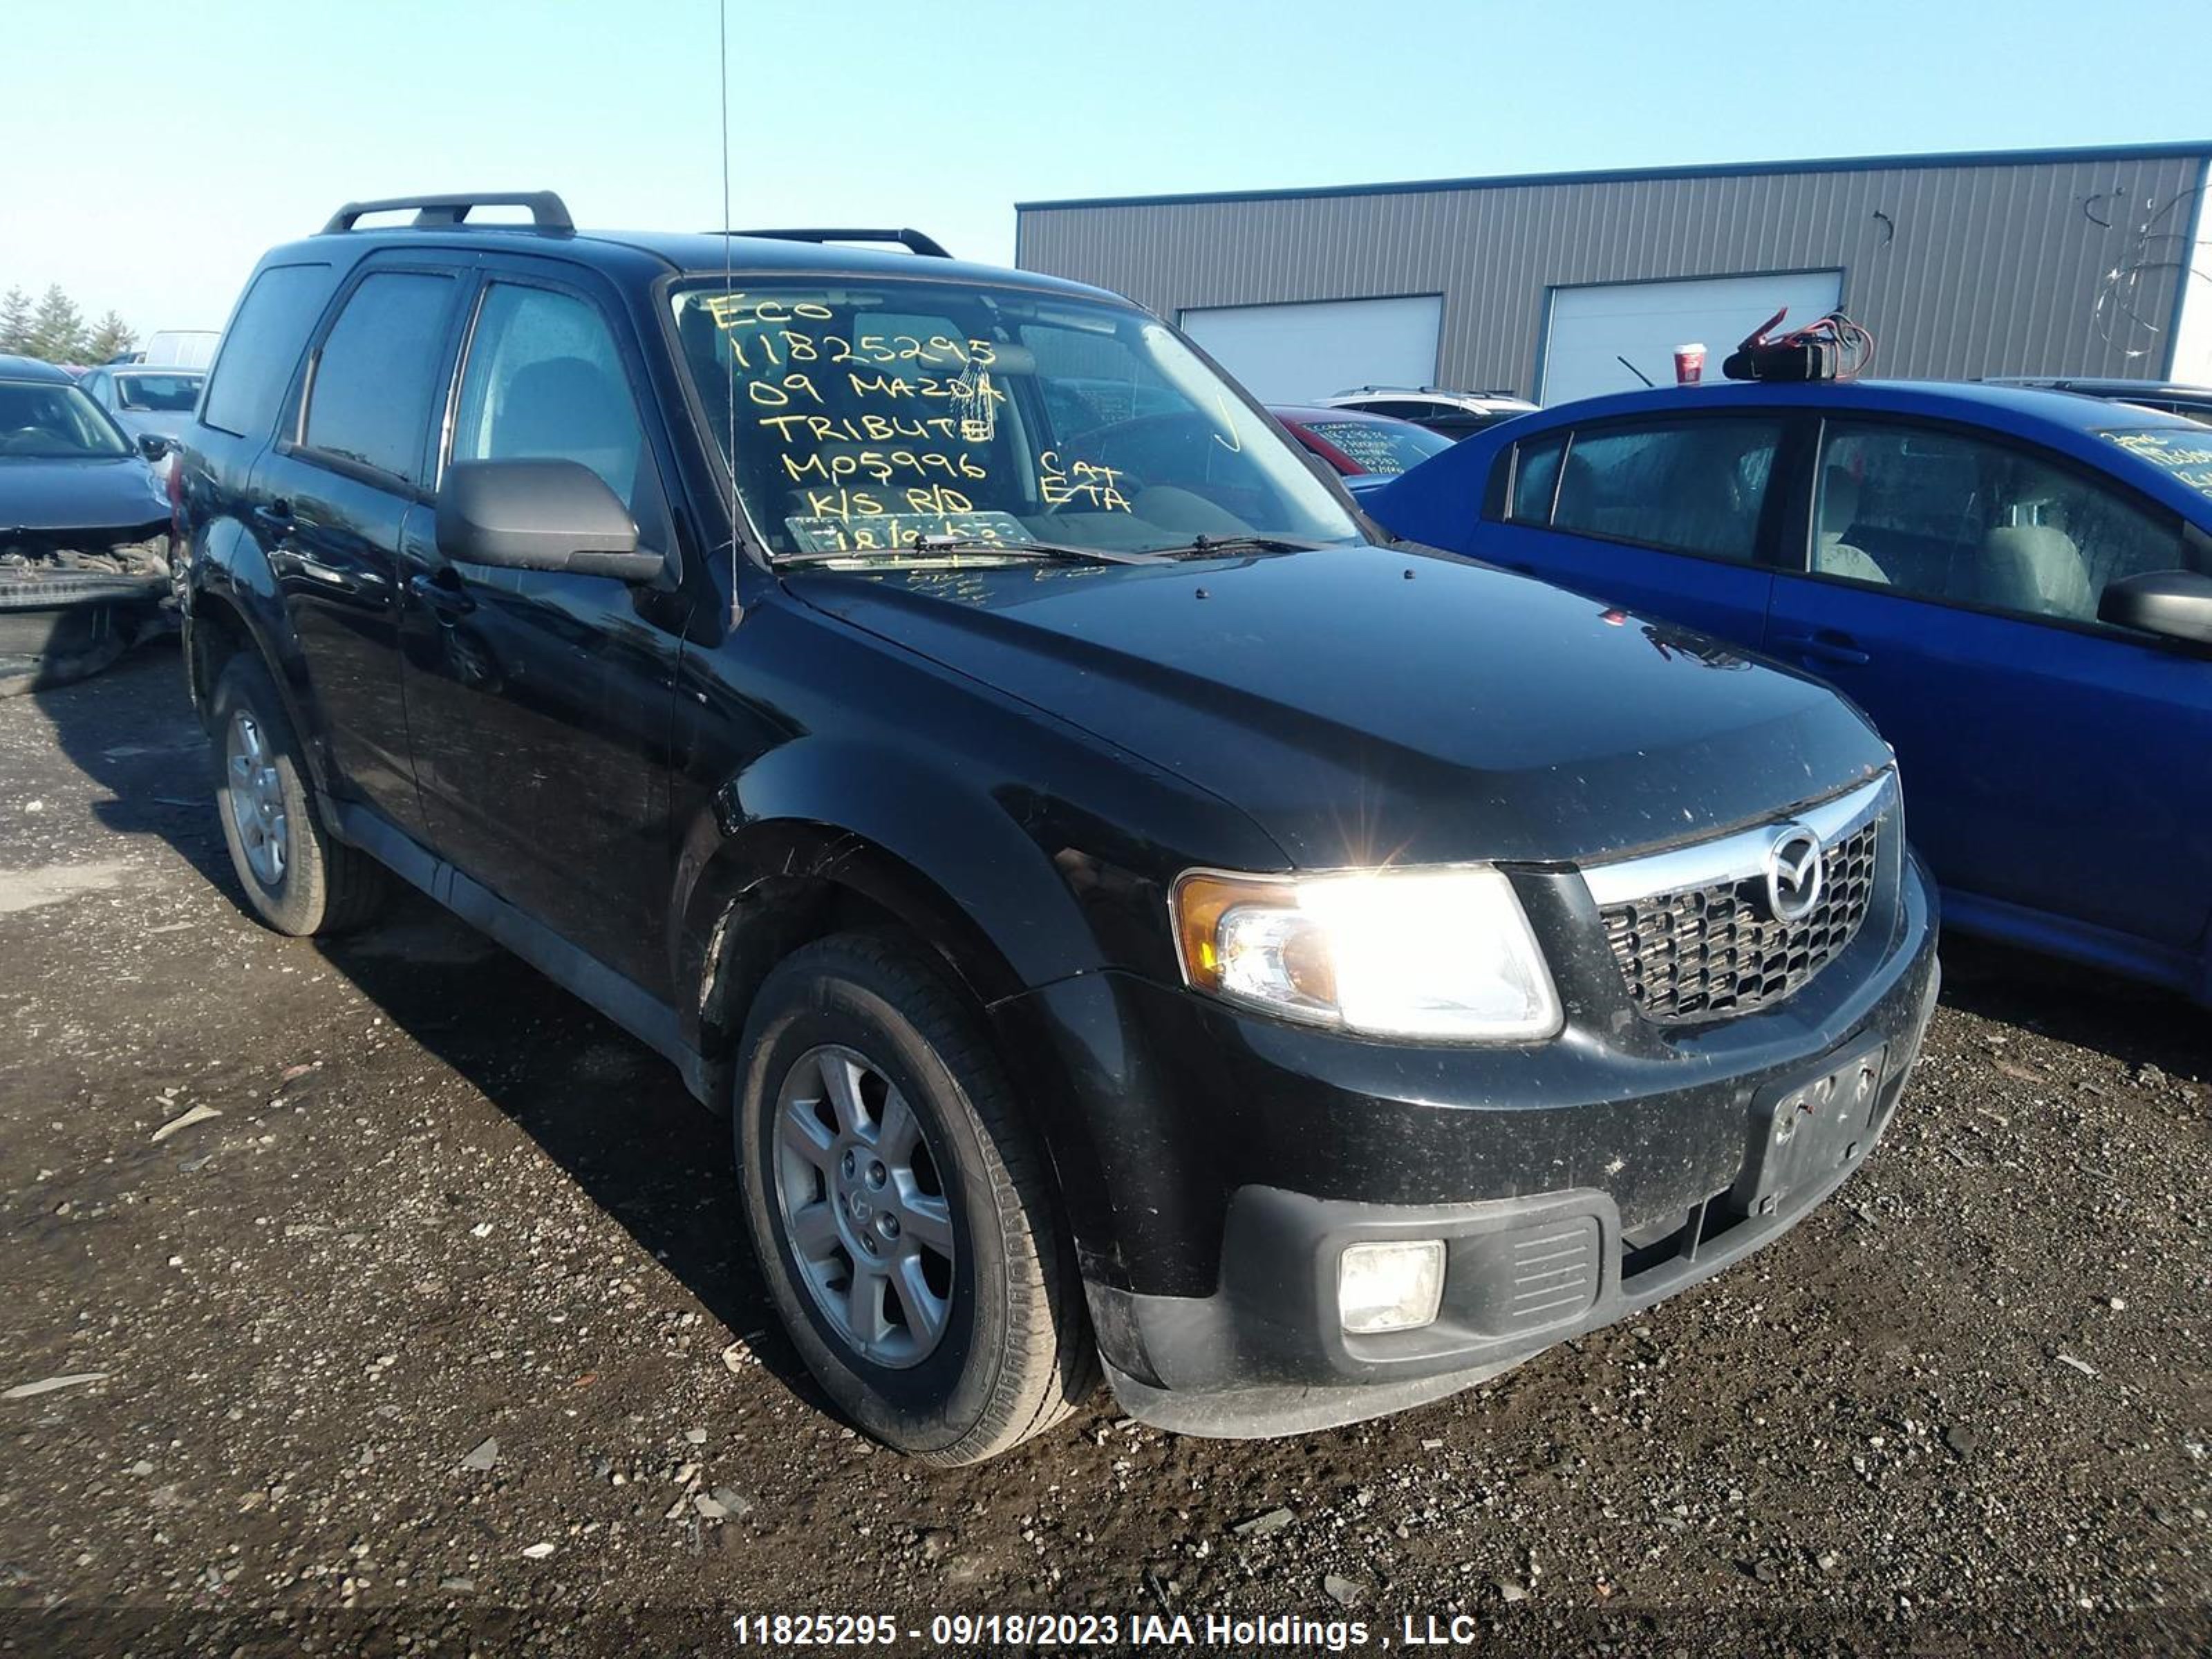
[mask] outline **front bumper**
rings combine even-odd
[[[1131,1415],[1178,1431],[1242,1436],[1300,1432],[1394,1411],[1475,1384],[1558,1342],[1621,1318],[1717,1272],[1786,1231],[1863,1163],[1895,1109],[1933,1008],[1938,980],[1933,890],[1915,863],[1896,869],[1895,930],[1862,941],[1787,1003],[1698,1031],[1658,1034],[1619,1024],[1618,1011],[1581,1010],[1553,1042],[1513,1049],[1413,1049],[1296,1030],[1114,975],[1042,991],[1085,1055],[1073,1085],[1091,1139],[1080,1153],[1099,1173],[1092,1203],[1075,1205],[1091,1308],[1111,1382]],[[1346,1334],[1336,1306],[1337,1262],[1348,1243],[1405,1238],[1443,1239],[1447,1252],[1443,1309],[1432,1325],[1385,1335]],[[1759,1142],[1777,1092],[1862,1058],[1878,1073],[1862,1123],[1778,1190],[1759,1186]],[[1085,1189],[1060,1141],[1062,1187]]]

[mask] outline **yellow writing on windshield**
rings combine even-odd
[[[1008,398],[990,371],[1000,354],[993,342],[950,329],[915,326],[927,319],[871,318],[864,309],[842,313],[822,302],[737,291],[701,297],[700,306],[714,321],[752,416],[752,428],[775,457],[772,465],[785,483],[803,490],[803,517],[812,523],[896,515],[957,518],[973,514],[978,488],[988,484],[1000,410]]]
[[[1078,506],[1108,511],[1132,511],[1130,502],[1120,486],[1121,472],[1116,469],[1079,459],[1064,462],[1056,451],[1042,451],[1038,462],[1038,477],[1041,496],[1048,507]]]

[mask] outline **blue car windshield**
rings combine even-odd
[[[2191,429],[2179,425],[2171,428],[2142,428],[2105,431],[2100,434],[2185,485],[2212,498],[2212,430]]]
[[[678,285],[671,298],[683,357],[754,527],[775,555],[915,552],[918,537],[972,548],[1027,543],[1141,554],[1245,536],[1330,544],[1361,539],[1352,519],[1290,445],[1168,326],[1132,307],[976,283],[901,278],[738,278],[726,288],[720,276]]]

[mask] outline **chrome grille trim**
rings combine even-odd
[[[1893,809],[1898,795],[1894,769],[1887,769],[1869,781],[1845,793],[1814,805],[1783,812],[1771,821],[1745,830],[1655,854],[1585,867],[1581,873],[1595,903],[1601,910],[1661,896],[1728,884],[1762,876],[1766,855],[1778,831],[1793,823],[1810,828],[1826,846],[1834,846],[1861,828]]]

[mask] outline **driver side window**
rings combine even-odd
[[[564,458],[588,467],[627,505],[645,545],[665,550],[670,538],[659,484],[617,342],[599,309],[580,297],[553,289],[495,280],[486,289],[470,347],[454,424],[449,461]]]
[[[1953,430],[1836,420],[1828,423],[1818,477],[1814,567],[1818,573],[1888,586],[1923,598],[2079,623],[2094,623],[2104,587],[2122,577],[2188,567],[2179,523],[2148,510],[2099,480],[2007,443]]]

